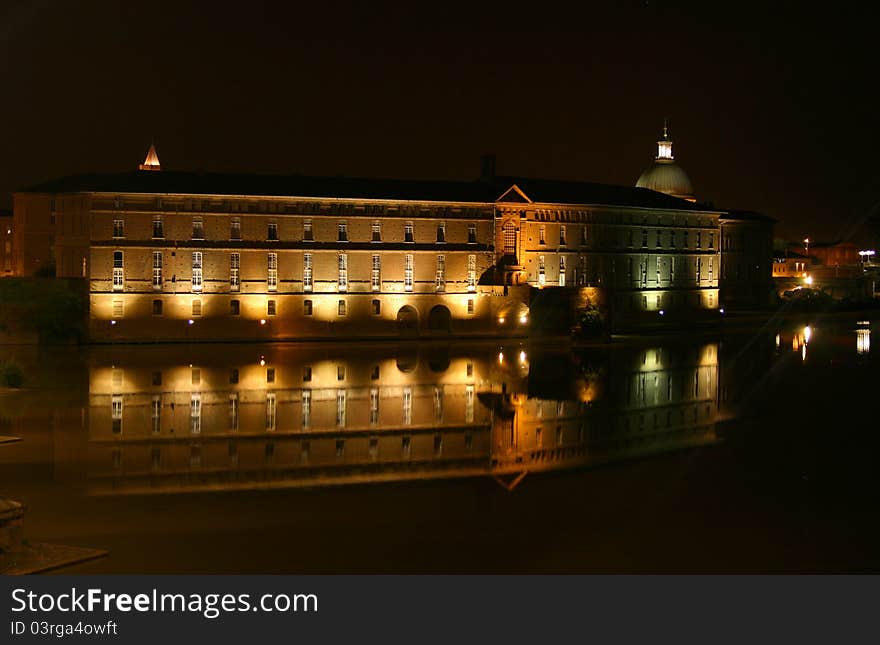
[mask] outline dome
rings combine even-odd
[[[637,187],[645,188],[671,195],[683,199],[694,200],[694,192],[690,179],[681,167],[673,161],[668,159],[658,159],[643,172],[636,183]]]
[[[653,164],[643,172],[636,183],[636,187],[645,188],[690,201],[696,201],[691,181],[685,172],[675,163],[672,151],[673,143],[669,136],[667,124],[665,122],[661,139],[657,141],[657,152]]]

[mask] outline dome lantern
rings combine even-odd
[[[693,188],[689,178],[682,168],[675,162],[672,149],[673,142],[669,135],[668,124],[664,119],[663,135],[657,142],[657,152],[653,164],[643,172],[636,183],[637,187],[645,188],[690,201],[696,201]]]

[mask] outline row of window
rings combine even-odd
[[[114,387],[121,387],[123,383],[123,369],[113,368],[111,375],[111,382]],[[190,380],[192,385],[200,385],[202,381],[202,369],[197,367],[192,367],[190,373]],[[151,385],[160,387],[163,383],[163,372],[154,370],[151,374]],[[302,382],[311,382],[313,378],[312,366],[307,365],[302,368]],[[240,369],[232,368],[229,372],[228,383],[233,384],[238,384],[240,380]],[[336,364],[336,375],[338,382],[346,379],[346,364]],[[266,383],[275,383],[276,371],[274,367],[266,367]],[[371,367],[370,380],[376,380],[380,379],[380,365],[376,364]],[[471,378],[474,374],[474,363],[467,360],[465,369],[466,377]]]
[[[190,406],[189,429],[192,434],[201,433],[202,402],[201,393],[190,393]],[[114,434],[121,434],[124,406],[122,394],[113,394],[111,398],[111,429]],[[301,423],[303,430],[312,426],[312,391],[304,388],[301,392]],[[405,386],[401,394],[403,425],[411,425],[413,416],[413,387]],[[269,391],[266,395],[266,430],[271,431],[276,430],[277,414],[277,394]],[[340,388],[336,393],[336,427],[346,426],[348,391]],[[238,393],[230,393],[229,398],[229,429],[235,431],[239,430],[240,404]],[[444,388],[436,385],[433,389],[433,413],[435,423],[442,423],[444,414]],[[155,395],[151,402],[151,429],[154,435],[161,431],[162,402],[161,396]],[[370,425],[379,424],[379,413],[380,391],[379,387],[371,387],[369,401],[370,409]],[[473,385],[467,385],[465,389],[465,423],[472,423],[474,419],[475,390]]]
[[[152,238],[157,239],[164,239],[165,235],[164,222],[164,217],[160,215],[154,215],[152,223]],[[205,240],[204,220],[200,217],[193,217],[192,222],[192,240]],[[230,231],[229,240],[234,241],[242,240],[240,218],[231,218],[230,223]],[[113,239],[125,239],[125,220],[117,217],[113,222]],[[382,224],[379,220],[371,223],[371,242],[383,242]],[[304,220],[302,227],[302,241],[314,241],[313,224],[311,220]],[[339,221],[337,225],[337,242],[349,242],[347,221]],[[279,241],[278,226],[277,222],[268,222],[265,241]],[[436,225],[436,243],[443,243],[447,242],[446,224],[441,222]],[[404,222],[404,242],[414,243],[414,222]],[[472,244],[477,242],[476,223],[468,223],[467,242]]]
[[[680,236],[682,243],[681,248],[689,248],[690,240],[690,232],[686,230],[682,231],[668,230],[665,236],[663,230],[657,230],[655,238],[657,248],[664,248],[664,236],[668,241],[667,248],[678,248],[676,243]],[[504,229],[505,245],[505,250],[509,249],[513,250],[515,239],[515,229],[513,224],[509,223]],[[563,224],[559,229],[559,246],[567,246],[567,227]],[[695,249],[702,249],[703,231],[696,231],[694,235]],[[539,228],[539,244],[546,245],[546,226],[542,224]],[[641,248],[648,248],[648,229],[641,229]],[[715,237],[714,232],[707,232],[708,249],[715,249]],[[581,228],[581,237],[580,244],[585,247],[588,243],[587,228]],[[631,229],[626,231],[627,237],[627,246],[634,247],[634,233]],[[510,244],[507,243],[510,236]]]
[[[112,314],[114,320],[125,318],[124,301],[120,300],[112,300]],[[241,316],[241,304],[239,299],[231,299],[229,303],[229,315],[234,317]],[[153,316],[162,316],[164,312],[164,301],[160,299],[153,299],[151,310]],[[314,315],[314,301],[305,298],[302,302],[302,316],[310,316]],[[194,298],[191,302],[191,317],[196,318],[202,316],[202,301]],[[270,317],[278,315],[277,301],[269,298],[266,302],[266,316]],[[347,300],[339,299],[337,303],[337,316],[343,317],[348,314]],[[371,302],[371,315],[380,316],[382,312],[381,301],[374,298]],[[467,315],[475,315],[475,303],[473,298],[467,300]]]
[[[112,286],[114,291],[123,291],[125,286],[124,251],[116,250],[113,256]],[[195,293],[201,291],[203,284],[203,251],[192,251],[192,267],[191,288]],[[162,251],[154,251],[152,255],[152,284],[155,290],[163,289],[163,278],[164,256]],[[278,254],[270,251],[267,255],[267,271],[266,278],[268,291],[276,291],[278,282]],[[240,291],[240,253],[234,252],[229,254],[229,286],[231,291]],[[340,252],[337,257],[337,290],[341,292],[348,291],[348,255]],[[435,288],[438,293],[446,290],[446,255],[437,255],[435,267]],[[313,287],[313,257],[311,253],[303,253],[303,291],[310,292]],[[381,290],[381,257],[378,253],[371,256],[371,290],[377,292]],[[413,291],[414,275],[414,257],[411,253],[404,256],[404,289],[409,292]],[[473,292],[476,288],[476,255],[468,255],[467,264],[467,290]]]

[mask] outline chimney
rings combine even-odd
[[[494,154],[481,155],[481,167],[480,180],[486,182],[493,182],[495,177],[496,157]]]

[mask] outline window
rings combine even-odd
[[[661,281],[661,277],[662,261],[658,255],[655,259],[656,264],[655,269],[656,276],[655,281],[658,285]]]
[[[337,390],[336,397],[337,406],[336,411],[336,423],[337,427],[344,427],[346,424],[346,390]],[[340,441],[337,441],[337,456],[341,456],[340,451]]]
[[[670,274],[669,279],[670,283],[674,283],[675,281],[675,256],[670,257]]]
[[[235,316],[240,316],[240,301],[236,299],[230,300],[230,315]]]
[[[303,381],[306,382],[310,382],[312,379],[312,370],[311,366],[307,366],[303,368]]]
[[[277,401],[275,393],[267,393],[266,398],[266,431],[274,431],[276,428],[276,409]]]
[[[311,292],[313,287],[312,272],[312,253],[305,253],[303,257],[303,290],[306,292]]]
[[[564,287],[566,284],[566,260],[565,256],[559,256],[559,274],[558,283],[560,287]]]
[[[278,227],[276,222],[269,222],[267,232],[267,241],[278,241]]]
[[[192,239],[196,240],[200,240],[204,239],[204,229],[202,217],[198,216],[193,218],[192,223]]]
[[[337,381],[341,381],[345,379],[345,374],[346,370],[345,365],[341,364],[340,364],[338,365],[337,366]]]
[[[439,223],[437,226],[437,235],[436,239],[437,243],[446,243],[446,223]]]
[[[154,251],[152,255],[152,285],[154,289],[161,289],[163,285],[162,273],[163,265],[163,253],[160,251]]]
[[[699,258],[695,258],[695,279],[698,284],[701,280],[701,258],[697,257]]]
[[[585,226],[581,228],[581,246],[587,246],[588,242],[587,227]],[[628,231],[629,235],[629,246],[632,246],[632,230]]]
[[[405,257],[404,286],[406,292],[413,292],[413,274],[414,270],[413,263],[413,254],[406,254]]]
[[[113,291],[122,291],[124,287],[124,272],[123,251],[114,251],[113,260],[113,266],[112,283]]]
[[[192,253],[192,291],[202,291],[203,275],[202,271],[203,263],[203,252],[197,251]]]
[[[191,385],[201,385],[201,372],[200,368],[191,368]]]
[[[380,291],[381,285],[380,279],[381,277],[381,259],[379,254],[372,254],[371,275],[371,290],[375,292]]]
[[[113,238],[124,238],[124,219],[113,219]]]
[[[152,316],[161,316],[163,313],[163,301],[158,299],[152,301]]]
[[[545,243],[546,226],[542,224],[539,227],[539,244],[545,244],[546,242]]]
[[[475,312],[475,305],[474,300],[475,299],[471,298],[467,300],[467,314],[472,316]]]
[[[313,232],[313,228],[311,220],[304,220],[303,225],[303,241],[314,241]]]
[[[151,377],[151,382],[153,386],[162,386],[162,371],[153,371]]]
[[[441,292],[445,291],[446,282],[445,277],[446,274],[445,269],[445,255],[438,255],[436,262],[435,287],[437,292]]]
[[[511,222],[507,222],[503,227],[503,250],[505,255],[516,255],[516,226]]]
[[[544,286],[546,281],[545,268],[546,270],[545,261],[545,256],[541,255],[538,259],[538,282],[539,286]]]
[[[267,301],[267,316],[276,316],[276,302],[273,298]]]
[[[338,241],[342,242],[343,241],[348,241],[347,232],[347,223],[343,221],[338,223]]]
[[[152,397],[151,404],[151,430],[153,434],[159,434],[161,427],[161,397],[157,395]]]
[[[312,300],[303,300],[303,316],[311,316],[313,313],[313,304]]]
[[[403,395],[402,399],[403,411],[402,416],[404,425],[410,425],[412,422],[412,387],[405,387],[403,390]]]
[[[374,387],[370,389],[370,424],[375,426],[378,422],[379,416],[379,389]]]
[[[152,225],[152,237],[155,239],[159,239],[164,238],[164,225],[163,216],[159,215],[153,216]]]
[[[380,366],[378,365],[374,365],[371,372],[371,377],[370,375],[371,380],[378,380],[380,375]]]
[[[688,231],[684,230],[686,231],[683,231],[683,248],[687,248],[688,246]]]
[[[230,226],[230,240],[235,241],[241,241],[241,223],[240,218],[236,217],[232,218]]]
[[[641,234],[642,232],[642,242],[641,246],[645,249],[648,245],[648,233],[647,229],[642,229]]]
[[[379,221],[373,221],[371,229],[371,242],[381,242],[381,225]]]
[[[229,279],[230,283],[230,291],[235,292],[240,291],[240,254],[236,252],[230,254],[230,275]]]
[[[404,229],[404,241],[409,243],[414,242],[413,229],[413,222],[406,222]]]
[[[269,252],[267,259],[267,287],[268,291],[277,291],[277,272],[278,260],[277,253],[273,252]]]
[[[695,247],[698,249],[702,248],[701,247],[701,232],[697,231],[699,232],[696,232],[696,242]]]
[[[476,233],[476,224],[470,223],[472,224],[468,224],[468,243],[473,244],[477,242]]]
[[[191,313],[193,317],[201,316],[202,312],[201,300],[197,299],[194,299],[191,304]]]
[[[193,434],[199,434],[201,430],[201,396],[197,393],[193,393],[191,396],[190,423],[190,432]]]
[[[566,228],[565,224],[560,226],[559,241],[559,245],[561,246],[565,246],[566,244]]]
[[[312,394],[311,390],[303,389],[301,394],[302,412],[302,426],[305,430],[310,427]],[[304,445],[304,450],[306,449]]]
[[[474,293],[476,285],[476,255],[470,254],[467,259],[467,290]]]
[[[409,458],[411,453],[411,438],[408,436],[403,436],[401,444],[402,458]]]
[[[229,384],[239,384],[239,371],[236,367],[230,370],[229,379]]]
[[[112,314],[114,319],[123,318],[124,316],[124,306],[122,300],[112,300]]]
[[[120,434],[122,430],[123,396],[118,394],[111,397],[111,410],[112,430],[113,434]]]
[[[371,302],[371,311],[372,315],[376,316],[380,315],[381,311],[381,305],[380,300],[374,298]]]
[[[345,316],[346,314],[346,301],[344,300],[339,300],[338,303],[338,316]]]
[[[267,368],[266,373],[266,382],[269,383],[274,383],[276,374],[275,373],[275,368]]]
[[[442,421],[443,417],[444,401],[444,391],[442,386],[434,386],[433,391],[433,399],[434,423],[439,425]]]
[[[472,423],[474,419],[474,409],[475,393],[473,385],[466,385],[466,398],[465,419],[467,423]]]
[[[347,290],[348,281],[347,280],[347,269],[348,265],[347,260],[347,254],[341,253],[338,256],[338,291],[343,292]]]
[[[229,429],[232,431],[237,431],[239,427],[239,399],[237,393],[231,393],[229,396]]]

